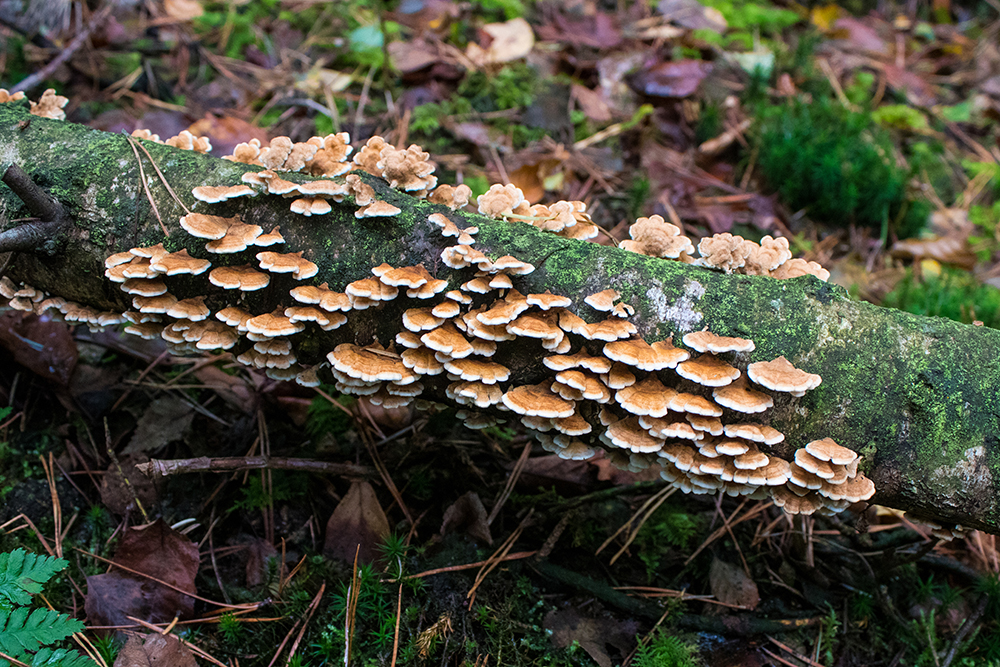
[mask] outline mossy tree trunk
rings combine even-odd
[[[342,291],[349,282],[371,275],[370,268],[385,262],[395,266],[423,263],[437,277],[449,279],[454,287],[472,276],[471,270],[454,271],[441,264],[440,253],[449,244],[426,218],[434,211],[446,213],[461,226],[479,226],[476,247],[494,258],[509,253],[538,267],[532,274],[516,279],[522,293],[550,290],[581,302],[584,295],[614,287],[633,308],[640,335],[651,341],[706,327],[717,333],[752,338],[758,347],[745,360],[756,361],[784,355],[799,367],[823,376],[822,386],[801,398],[779,398],[770,414],[770,423],[786,434],[786,442],[774,449],[783,457],[812,439],[828,436],[864,454],[863,468],[879,489],[874,502],[995,532],[1000,530],[1000,503],[993,478],[1000,470],[1000,331],[918,316],[851,300],[842,288],[808,277],[785,281],[720,273],[543,233],[525,224],[493,222],[473,214],[455,213],[387,188],[385,182],[364,176],[382,198],[404,210],[399,217],[356,220],[349,200],[328,215],[306,218],[288,212],[289,200],[267,195],[216,205],[197,204],[190,193],[194,186],[238,183],[247,166],[145,142],[144,146],[180,198],[195,211],[240,216],[268,230],[280,224],[287,251],[301,251],[321,268],[314,281]],[[123,294],[104,277],[103,260],[112,253],[157,243],[220,263],[242,264],[251,256],[227,259],[204,252],[203,243],[182,231],[177,220],[185,211],[171,198],[146,156],[140,151],[146,184],[170,236],[165,236],[140,180],[139,160],[125,137],[31,116],[20,103],[0,105],[0,174],[15,163],[65,206],[75,223],[52,253],[15,253],[6,269],[10,277],[74,301],[104,309],[122,310],[128,305]],[[401,297],[383,308],[352,313],[348,325],[331,333],[307,336],[298,345],[300,359],[317,362],[340,341],[389,343],[399,328],[399,314],[413,303]],[[512,385],[538,382],[545,372],[540,345],[525,343],[501,361],[512,369]],[[269,287],[246,298],[247,308],[259,314],[292,303],[287,291],[295,282],[277,275]],[[227,304],[220,290],[208,288],[207,274],[174,282],[170,290],[181,298],[210,293],[208,304],[214,311]],[[5,230],[27,215],[21,200],[0,184],[0,212]],[[428,385],[440,399],[447,380]],[[586,319],[596,319],[585,306],[579,309]]]

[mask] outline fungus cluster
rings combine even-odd
[[[130,297],[133,308],[123,313],[100,313],[2,278],[0,292],[14,308],[38,312],[57,308],[67,321],[101,327],[124,322],[126,333],[165,340],[172,351],[232,350],[236,360],[278,380],[295,380],[306,387],[332,381],[341,392],[364,396],[374,404],[392,408],[412,403],[432,388],[462,408],[461,416],[471,429],[495,424],[498,412],[520,420],[548,450],[568,459],[588,459],[601,447],[614,465],[635,471],[657,465],[664,480],[686,492],[769,498],[790,513],[835,512],[874,495],[874,486],[858,469],[858,455],[827,438],[806,444],[790,463],[767,452],[784,438],[765,418],[776,393],[796,397],[820,385],[821,377],[796,368],[784,358],[748,363],[754,342],[701,330],[683,335],[680,347],[671,339],[649,342],[637,337],[633,308],[614,289],[588,295],[580,303],[565,295],[532,292],[526,285],[535,266],[510,255],[492,258],[475,247],[476,227],[463,228],[443,213],[432,213],[426,221],[441,231],[441,276],[422,265],[396,267],[383,264],[336,287],[308,282],[320,269],[300,251],[288,250],[277,226],[269,233],[237,216],[226,217],[198,211],[180,218],[181,229],[202,241],[211,260],[166,250],[162,244],[115,253],[105,260],[106,276]],[[322,216],[350,196],[360,217],[395,214],[352,169],[357,168],[387,179],[394,187],[457,208],[469,202],[468,188],[437,185],[428,155],[415,146],[399,150],[374,137],[348,162],[350,139],[343,133],[298,143],[279,137],[266,146],[253,141],[237,146],[231,159],[265,168],[245,173],[242,184],[196,187],[193,196],[208,205],[243,196],[272,195],[294,198],[291,209],[302,216]],[[700,260],[692,260],[693,244],[656,215],[636,222],[628,249],[732,271],[775,274],[791,262],[786,243],[767,239],[759,246],[725,234],[699,243]],[[589,238],[597,231],[581,201],[529,207],[517,187],[494,186],[476,202],[484,215],[521,221],[574,238]],[[325,334],[346,324],[353,311],[376,309],[405,298],[397,335],[387,344],[333,343],[322,359],[315,359],[315,343],[333,340]],[[534,385],[516,385],[505,361],[525,346],[536,346],[548,376]],[[272,312],[251,312],[244,294],[268,287],[275,280],[288,287],[288,299]],[[298,184],[278,175],[283,171],[301,171],[321,178]],[[189,293],[193,284],[203,285],[202,296],[181,298],[170,291],[176,283]],[[309,340],[313,350],[305,354],[299,343]]]

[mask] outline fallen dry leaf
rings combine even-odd
[[[139,420],[135,431],[127,446],[121,452],[125,454],[132,454],[142,452],[151,452],[183,438],[194,417],[194,409],[186,402],[174,396],[165,396],[156,399],[150,404]]]
[[[78,351],[69,329],[65,323],[54,321],[46,315],[40,316],[30,313],[11,310],[0,314],[0,344],[10,352],[18,363],[43,378],[65,387],[69,382],[78,362]]]
[[[246,584],[248,588],[256,588],[267,582],[270,569],[269,560],[280,560],[278,551],[273,545],[265,540],[257,538],[251,541],[248,547],[248,556],[246,564]]]
[[[126,617],[131,616],[150,622],[168,622],[179,616],[182,620],[193,617],[195,600],[189,595],[118,568],[111,567],[108,573],[87,577],[87,591],[85,609],[89,622],[94,625],[121,625],[132,624]],[[159,519],[150,525],[128,529],[124,534],[113,558],[114,562],[167,583],[183,591],[196,593],[195,578],[199,564],[198,546]]]
[[[491,546],[493,542],[488,521],[488,515],[482,502],[477,493],[470,491],[463,495],[445,510],[441,530],[441,535],[456,531],[463,530],[475,539]]]
[[[142,453],[134,455],[124,455],[119,457],[118,466],[112,461],[101,480],[100,493],[102,502],[114,513],[121,516],[131,513],[135,516],[141,515],[136,499],[147,511],[155,506],[158,500],[158,495],[152,480],[135,468],[136,464],[148,462],[149,458]]]
[[[633,78],[632,85],[638,91],[648,96],[672,98],[684,98],[695,93],[702,80],[710,74],[713,68],[711,63],[689,59],[685,60],[663,62],[642,71]]]
[[[529,23],[524,18],[516,18],[505,22],[486,24],[480,29],[481,35],[480,45],[471,41],[467,47],[466,56],[478,66],[484,66],[513,61],[525,57],[530,53],[535,41],[534,34]]]
[[[168,16],[178,21],[185,22],[203,16],[204,10],[200,3],[196,0],[164,0],[164,8]]]
[[[621,621],[613,618],[592,619],[584,616],[575,608],[569,608],[548,612],[543,621],[544,628],[551,632],[551,641],[555,647],[564,648],[576,641],[600,667],[610,667],[614,663],[607,649],[609,644],[618,650],[624,658],[635,646],[635,636],[639,629],[638,623],[632,620]]]
[[[758,589],[756,584],[741,567],[726,562],[716,557],[711,564],[709,575],[709,582],[713,596],[718,600],[727,604],[736,605],[752,610],[759,604],[760,600]]]
[[[353,564],[356,552],[360,563],[374,563],[379,557],[378,547],[390,533],[388,520],[379,503],[371,484],[363,481],[353,482],[348,492],[338,504],[327,523],[323,554],[328,557],[340,559]]]
[[[114,663],[114,667],[198,667],[193,654],[176,636],[154,633],[142,635],[131,634],[125,644],[118,653]]]

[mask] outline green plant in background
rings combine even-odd
[[[1000,328],[1000,289],[983,284],[965,270],[944,266],[939,273],[926,272],[921,276],[916,275],[912,269],[907,269],[906,274],[900,282],[883,300],[883,305],[900,309],[914,314],[943,317],[966,323],[977,320],[992,328]]]
[[[637,650],[632,664],[636,667],[697,667],[702,664],[699,658],[697,647],[684,641],[660,629],[647,644],[641,645]]]
[[[646,522],[639,531],[634,542],[638,550],[638,555],[646,567],[648,580],[652,580],[663,556],[669,552],[671,547],[684,550],[692,537],[697,534],[699,526],[693,517],[673,507],[663,505]]]
[[[42,608],[29,611],[32,595],[40,593],[45,583],[68,565],[67,560],[32,554],[17,548],[14,552],[0,554],[0,651],[15,659],[35,667],[93,667],[94,662],[72,650],[47,647],[85,629],[83,623],[65,614]],[[9,667],[10,662],[0,659],[0,667]]]
[[[810,103],[796,102],[786,106],[758,107],[758,163],[766,183],[779,192],[785,203],[794,210],[805,209],[816,221],[845,225],[851,223],[881,229],[883,238],[887,237],[890,223],[905,213],[906,182],[909,174],[894,161],[892,144],[887,133],[866,114],[847,111],[833,101],[825,99]],[[901,237],[914,234],[924,222],[918,211],[899,222],[896,232]]]
[[[754,48],[754,35],[776,36],[783,30],[802,20],[800,15],[792,11],[780,8],[769,2],[753,0],[702,0],[701,5],[719,11],[726,20],[729,29],[724,35],[712,30],[694,30],[694,37],[722,47],[735,43],[748,50]]]

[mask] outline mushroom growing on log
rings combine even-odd
[[[17,305],[33,309],[49,298],[62,298],[67,319],[97,325],[127,317],[133,328],[155,323],[166,311],[131,314],[133,299],[162,298],[127,295],[105,276],[105,260],[130,250],[162,247],[193,272],[177,281],[164,280],[178,302],[202,297],[213,318],[242,334],[232,353],[284,377],[305,373],[304,382],[331,381],[328,368],[314,369],[341,345],[351,344],[393,367],[392,391],[420,381],[425,397],[483,407],[496,415],[507,391],[532,386],[573,408],[552,411],[569,420],[579,400],[591,434],[557,433],[542,444],[576,458],[601,445],[600,435],[649,449],[637,460],[615,443],[613,458],[626,467],[651,463],[648,455],[668,461],[667,476],[686,475],[678,486],[741,493],[761,479],[768,488],[805,444],[829,437],[863,457],[858,470],[874,482],[874,502],[916,512],[945,526],[959,524],[1000,532],[1000,498],[993,475],[1000,475],[1000,332],[881,308],[851,300],[843,289],[806,274],[819,269],[794,258],[775,268],[772,274],[798,277],[780,281],[762,274],[773,264],[736,237],[704,245],[704,267],[684,251],[675,261],[579,241],[597,232],[578,206],[530,208],[504,187],[479,205],[498,221],[433,203],[450,197],[416,198],[361,170],[347,175],[351,193],[327,213],[306,218],[292,213],[280,193],[333,175],[346,161],[327,155],[319,167],[298,153],[304,172],[262,177],[261,167],[37,117],[22,130],[28,111],[23,102],[0,103],[0,175],[16,164],[27,170],[30,186],[0,188],[0,206],[5,218],[0,250],[16,250],[5,271],[17,288],[43,298],[18,297]],[[597,373],[563,384],[542,359],[572,356],[630,336],[654,344],[705,329],[715,334],[754,341],[754,351],[724,353],[736,379],[748,374],[749,365],[781,358],[823,382],[802,396],[770,393],[774,406],[751,419],[785,434],[775,445],[754,444],[770,459],[764,468],[740,469],[735,460],[716,461],[683,438],[666,444],[617,404],[583,398],[581,386],[607,401],[592,380],[620,389],[656,373],[679,391],[668,407],[687,423],[686,412],[738,425],[751,417],[727,414],[711,400],[712,390],[660,371],[642,371],[616,362],[602,380]],[[462,314],[415,338],[451,360],[476,354],[470,338],[497,344],[492,361],[509,370],[509,380],[494,385],[414,372],[391,346],[404,331],[402,312],[417,305],[431,308],[451,295],[417,303],[404,294],[389,302],[357,296],[343,326],[326,332],[314,320],[292,321],[285,310],[297,303],[291,290],[326,283],[331,294],[370,277],[373,266],[425,266],[434,279],[447,281],[451,291],[477,279],[492,293],[493,263],[508,255],[535,269],[529,273],[505,271],[519,293],[570,296],[574,305],[528,311],[557,317],[559,332],[544,338],[510,337],[505,325],[486,325],[476,318],[504,293],[476,295]],[[307,261],[285,273],[273,271],[284,262],[268,254],[272,280],[265,288],[247,293],[211,286],[208,275],[194,276],[193,258],[216,267],[253,264],[252,249],[233,255],[213,254],[180,226],[185,207],[269,229],[280,223],[286,251]],[[11,220],[32,216],[31,189],[56,197],[67,216],[45,229],[49,237],[27,246]],[[574,297],[613,289],[635,315],[604,320]],[[261,193],[209,204],[190,195],[196,187],[227,187],[245,183]],[[473,245],[451,245],[431,216],[444,215],[459,229],[479,228]],[[162,280],[163,254],[129,265],[136,278]],[[356,218],[355,211],[379,200],[401,211],[393,217]],[[258,351],[254,344],[290,335],[294,350],[287,355]],[[293,144],[278,165],[284,147],[271,148],[260,165],[279,168],[292,157]],[[329,144],[346,157],[345,142],[321,137],[313,146]],[[191,328],[181,320],[168,324],[176,340]],[[173,198],[149,162],[153,161],[181,201]],[[345,387],[368,382],[342,372]],[[386,146],[365,163],[377,170]],[[575,418],[564,427],[572,433],[584,430]],[[147,188],[166,229],[162,228],[145,192]],[[705,452],[719,453],[718,442],[705,442]],[[543,228],[558,218],[559,235]],[[812,506],[785,495],[789,505]],[[755,453],[746,465],[762,462]],[[143,144],[136,154],[129,141]]]

